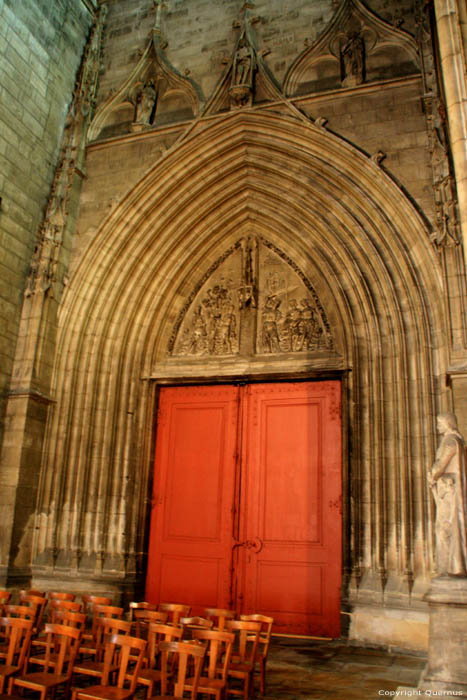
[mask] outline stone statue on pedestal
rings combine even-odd
[[[457,428],[457,420],[453,414],[445,413],[437,415],[437,426],[442,438],[436,454],[435,461],[429,474],[429,481],[436,505],[436,521],[435,526],[436,548],[436,566],[438,575],[467,576],[467,486],[466,459],[464,441]]]

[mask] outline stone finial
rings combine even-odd
[[[383,160],[387,157],[385,153],[383,151],[379,150],[376,153],[371,156],[371,159],[375,164],[380,165]]]

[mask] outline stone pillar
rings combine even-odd
[[[450,690],[456,696],[467,697],[467,670],[466,655],[467,633],[467,577],[441,576],[432,580],[431,586],[425,597],[429,604],[429,628],[430,640],[428,656],[428,663],[419,685],[420,690],[443,691],[443,696],[448,696]]]

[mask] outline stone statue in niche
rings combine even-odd
[[[245,106],[251,105],[253,96],[254,82],[254,72],[256,68],[256,64],[254,51],[245,37],[240,39],[233,61],[231,84],[229,91],[231,98],[231,109],[236,109]]]
[[[280,352],[280,340],[278,328],[278,323],[282,317],[282,313],[279,309],[281,302],[276,295],[269,295],[265,300],[262,312],[262,326],[261,333],[262,351],[268,353],[276,353]]]
[[[132,125],[132,130],[135,131],[141,130],[151,125],[154,116],[154,112],[157,96],[157,90],[153,81],[149,81],[143,85],[136,95],[135,106],[135,120]]]
[[[428,477],[436,505],[435,535],[436,539],[436,567],[439,575],[467,576],[467,487],[466,458],[464,440],[458,430],[456,417],[452,414],[444,413],[437,416],[437,427],[442,438],[436,454],[436,458]]]
[[[347,39],[344,43],[341,49],[341,54],[343,66],[343,79],[342,83],[343,87],[352,87],[361,84],[364,80],[364,57],[365,47],[364,40],[358,31],[354,30],[347,35]]]

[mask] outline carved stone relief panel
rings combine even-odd
[[[240,240],[212,265],[188,298],[178,317],[169,342],[168,352],[173,356],[219,356],[294,353],[314,353],[334,350],[334,342],[327,316],[311,283],[295,263],[271,243],[260,237],[247,237]]]
[[[320,302],[311,284],[301,272],[297,266],[280,251],[269,243],[263,242],[260,247],[259,306],[259,319],[256,345],[258,353],[278,353],[332,350],[334,345],[328,321]]]

